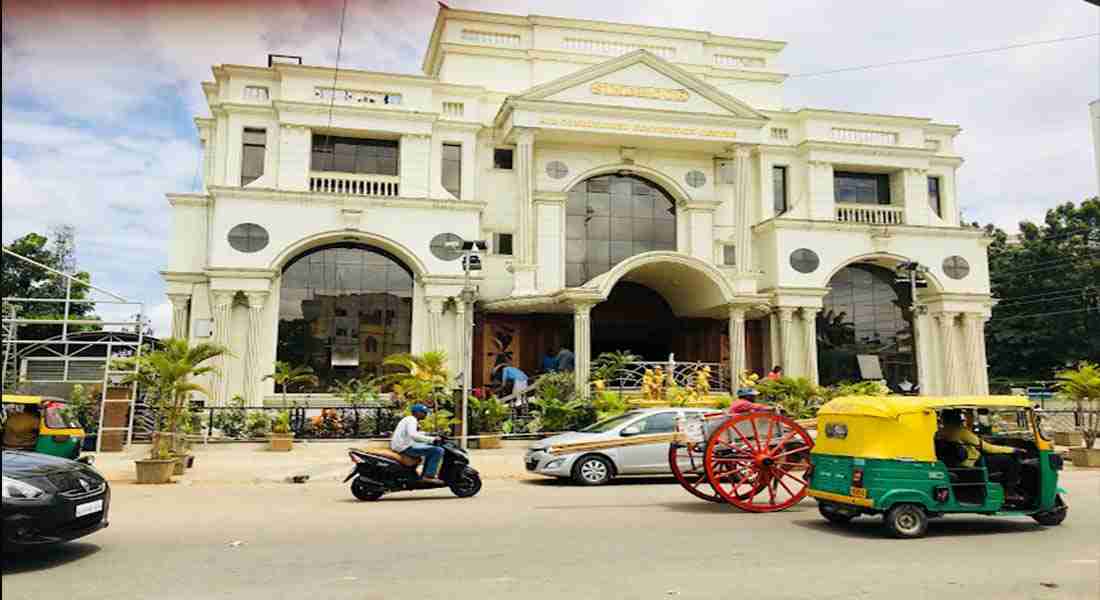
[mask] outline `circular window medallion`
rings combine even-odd
[[[820,263],[820,259],[816,253],[810,249],[802,248],[791,253],[790,258],[791,267],[798,272],[806,274],[813,272],[817,269]]]
[[[965,258],[956,255],[944,259],[942,266],[944,273],[949,277],[957,280],[965,278],[969,274],[970,268],[968,263]]]
[[[702,187],[706,182],[706,176],[702,171],[696,170],[688,172],[685,176],[685,180],[688,185],[694,188]]]
[[[240,252],[247,253],[251,253],[259,251],[265,248],[269,242],[269,233],[262,227],[253,223],[244,223],[236,226],[231,229],[228,235],[228,241],[231,247]]]
[[[546,166],[546,172],[549,177],[553,179],[561,179],[567,176],[569,172],[568,168],[562,161],[551,161]]]

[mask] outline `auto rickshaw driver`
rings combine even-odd
[[[961,409],[946,409],[941,412],[942,427],[935,436],[941,440],[962,445],[966,452],[966,457],[959,466],[970,468],[974,467],[979,459],[983,459],[992,480],[1000,482],[1004,489],[1006,502],[1012,504],[1023,503],[1025,499],[1017,490],[1020,480],[1021,466],[1017,454],[1027,454],[1024,449],[997,445],[983,440],[973,432],[973,412],[967,409],[965,422]]]
[[[35,448],[39,432],[39,423],[40,417],[38,405],[20,405],[18,411],[13,411],[4,422],[3,433],[3,447],[7,449],[24,449],[31,450]]]

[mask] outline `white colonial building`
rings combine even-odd
[[[544,17],[443,10],[438,15],[420,76],[303,65],[273,56],[266,67],[227,65],[214,67],[214,81],[203,84],[212,117],[195,119],[205,155],[202,193],[168,194],[175,221],[170,263],[163,273],[174,309],[173,334],[226,343],[232,350],[212,398],[218,404],[237,394],[256,404],[274,391],[266,375],[276,359],[314,366],[325,382],[378,371],[382,357],[393,352],[444,349],[454,359],[464,352],[463,266],[444,242],[458,238],[490,240],[477,288],[471,359],[475,384],[485,382],[493,365],[508,361],[534,372],[544,352],[565,345],[576,349],[578,383],[584,383],[591,358],[604,350],[625,349],[651,360],[703,361],[725,365],[724,373],[782,365],[788,374],[828,382],[873,375],[877,367],[892,384],[918,383],[925,393],[961,394],[987,391],[983,328],[991,309],[985,238],[982,232],[960,226],[956,187],[958,127],[919,117],[782,107],[784,76],[774,65],[785,43],[683,30]],[[916,263],[926,268],[915,298],[897,268]]]

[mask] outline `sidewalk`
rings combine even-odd
[[[266,443],[195,443],[192,447],[194,467],[175,480],[189,484],[213,483],[228,484],[285,482],[290,476],[309,475],[309,481],[340,481],[350,472],[352,464],[347,454],[347,448],[366,445],[363,440],[340,440],[326,441],[312,440],[296,442],[292,452],[269,452]],[[471,465],[480,472],[483,479],[505,479],[538,478],[527,473],[522,459],[529,441],[505,442],[503,448],[492,450],[470,450]],[[144,458],[149,450],[148,444],[138,444],[121,452],[96,454],[94,466],[114,484],[135,483],[134,459]]]

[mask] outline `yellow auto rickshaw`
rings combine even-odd
[[[923,537],[931,517],[962,513],[1029,516],[1043,526],[1059,525],[1068,513],[1064,490],[1058,487],[1058,475],[1064,464],[1050,441],[1041,436],[1036,417],[1026,398],[1010,396],[955,397],[851,397],[836,398],[822,406],[817,417],[818,435],[811,456],[812,468],[808,495],[818,500],[820,514],[832,523],[843,524],[861,515],[882,515],[886,528],[898,538]]]
[[[37,452],[75,460],[79,458],[85,434],[81,424],[67,413],[65,401],[59,398],[40,396],[2,394],[3,422],[3,446],[5,450],[20,450]],[[37,421],[37,428],[33,424],[31,417]]]

